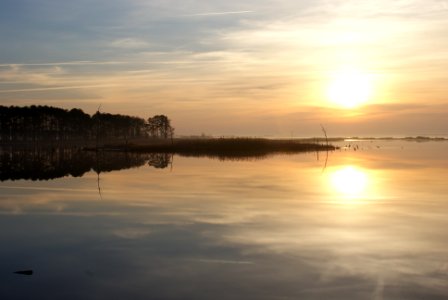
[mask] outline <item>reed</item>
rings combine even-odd
[[[173,140],[149,142],[141,144],[112,144],[104,146],[101,150],[108,151],[122,151],[146,153],[166,153],[177,154],[187,156],[206,156],[239,157],[264,156],[271,154],[278,153],[293,153],[323,151],[331,151],[338,148],[332,145],[292,139],[274,139],[252,138],[208,138],[206,139],[175,139]]]

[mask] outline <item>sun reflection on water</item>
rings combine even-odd
[[[361,199],[369,198],[372,194],[372,181],[373,179],[371,175],[367,170],[351,165],[347,165],[338,168],[332,171],[329,175],[329,179],[332,192],[335,193],[342,198],[349,199]]]

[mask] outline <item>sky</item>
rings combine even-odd
[[[330,136],[400,136],[415,135],[448,136],[448,1],[424,0],[373,1],[283,0],[209,1],[189,0],[82,0],[72,1],[50,0],[1,0],[0,5],[0,105],[49,105],[67,108],[80,108],[89,113],[94,113],[100,105],[103,112],[126,114],[147,118],[156,114],[169,115],[178,135],[202,134],[215,135],[304,137],[322,135],[321,123]],[[346,103],[351,97],[362,103]]]

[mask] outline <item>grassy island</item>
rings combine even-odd
[[[123,151],[145,153],[166,153],[177,154],[185,156],[204,156],[231,157],[253,157],[279,153],[293,153],[323,151],[332,151],[338,148],[336,146],[294,139],[274,139],[252,138],[213,138],[199,139],[180,138],[171,140],[162,140],[148,141],[143,143],[113,144],[103,146],[98,149],[105,151]],[[96,148],[90,147],[85,150],[98,150]]]

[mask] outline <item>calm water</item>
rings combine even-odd
[[[248,161],[223,161],[208,158],[164,157],[158,159],[132,156],[119,159],[115,166],[111,157],[76,162],[76,155],[69,154],[71,170],[56,170],[48,163],[29,162],[18,167],[3,165],[0,186],[0,299],[372,299],[448,299],[448,142],[367,142],[353,142],[350,148],[330,153],[325,167],[325,153],[283,155]],[[32,276],[14,274],[13,271],[34,269]],[[32,181],[17,178],[52,179]],[[68,167],[58,157],[60,167]],[[352,150],[355,143],[360,147],[356,151]],[[101,171],[99,175],[90,168]]]

